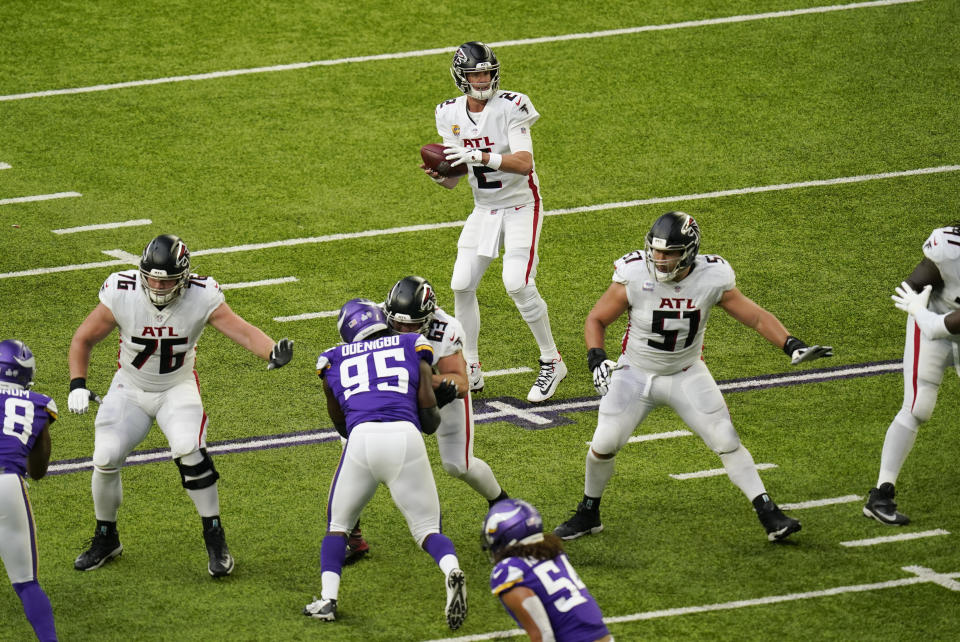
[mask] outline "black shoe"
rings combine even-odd
[[[115,557],[121,555],[123,548],[116,529],[115,523],[98,521],[94,536],[86,544],[90,547],[77,557],[74,564],[75,570],[86,571],[97,569]]]
[[[897,511],[897,506],[894,501],[895,489],[893,484],[887,482],[882,484],[877,488],[872,488],[869,493],[868,501],[863,509],[864,516],[872,518],[886,525],[907,525],[910,521],[909,517]]]
[[[767,497],[765,501],[756,509],[759,520],[766,530],[769,541],[779,541],[784,539],[793,533],[801,530],[801,525],[799,521],[784,514],[780,508],[771,500]]]
[[[580,502],[573,516],[565,522],[554,529],[554,534],[563,540],[572,540],[587,534],[595,534],[603,531],[603,526],[600,520],[599,510],[587,510],[584,506],[584,502]]]
[[[208,566],[208,571],[212,577],[223,577],[229,575],[232,571],[234,567],[234,559],[230,553],[225,538],[225,533],[217,518],[213,526],[204,530],[203,535],[207,550],[209,559]]]

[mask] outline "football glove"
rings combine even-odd
[[[457,166],[466,163],[469,165],[481,164],[483,152],[479,149],[473,149],[456,146],[444,147],[445,156],[446,160],[451,162],[451,167]]]
[[[608,359],[606,353],[602,348],[592,348],[588,350],[588,366],[592,372],[595,389],[599,395],[603,396],[609,391],[609,385],[613,372],[616,368],[616,363]]]
[[[68,398],[68,409],[75,414],[83,414],[87,412],[89,405],[93,393],[86,388],[86,379],[79,377],[71,380],[70,385],[70,392]]]
[[[895,290],[895,294],[890,296],[897,308],[906,312],[912,316],[923,334],[929,339],[947,338],[950,334],[945,325],[945,315],[941,315],[927,309],[929,298],[933,287],[928,284],[918,294],[905,280]]]
[[[269,370],[281,367],[289,363],[293,355],[293,341],[287,338],[283,338],[276,343],[271,351],[267,368]]]
[[[457,398],[458,393],[456,385],[452,382],[446,379],[442,379],[440,383],[435,389],[435,396],[437,400],[437,407],[441,408]]]
[[[833,356],[832,346],[826,346],[820,345],[808,346],[801,340],[792,336],[788,336],[783,348],[784,352],[791,358],[791,365],[798,365],[802,363],[820,358]]]

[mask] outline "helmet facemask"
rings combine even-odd
[[[476,99],[485,101],[495,96],[499,88],[500,66],[494,53],[487,45],[477,42],[471,42],[461,45],[455,54],[450,69],[451,74],[458,88],[466,95]],[[475,72],[490,72],[491,76],[487,88],[477,89],[471,83],[467,75]]]
[[[141,284],[153,304],[159,306],[168,305],[176,299],[187,285],[190,277],[190,253],[182,240],[173,235],[161,235],[152,240],[144,250],[139,266]],[[150,285],[151,280],[159,282],[159,285]]]
[[[433,288],[427,280],[417,276],[409,276],[396,283],[388,295],[384,304],[385,315],[391,328],[398,331],[407,331],[398,329],[395,324],[417,325],[416,333],[426,334],[435,315],[436,305],[436,299]]]
[[[679,274],[692,266],[699,250],[700,234],[698,225],[692,217],[682,212],[669,212],[656,220],[645,238],[644,253],[646,265],[651,276],[656,282],[673,282]],[[656,259],[653,251],[680,253],[666,258]]]

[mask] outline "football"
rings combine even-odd
[[[467,173],[467,166],[465,163],[457,166],[452,166],[445,158],[444,145],[439,143],[430,143],[421,147],[420,152],[422,160],[427,167],[435,171],[443,177],[462,176]]]

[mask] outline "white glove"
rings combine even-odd
[[[926,285],[920,293],[915,292],[907,282],[903,282],[895,289],[895,294],[890,296],[897,308],[906,312],[912,316],[925,337],[929,339],[939,339],[951,336],[950,331],[946,329],[945,320],[946,315],[941,315],[927,309],[927,306],[932,289],[931,285]]]
[[[483,152],[479,149],[474,149],[457,146],[444,147],[445,157],[447,161],[451,161],[451,167],[467,163],[468,165],[481,164]]]
[[[606,394],[609,389],[609,385],[613,372],[616,368],[616,362],[607,359],[593,369],[593,383],[598,394],[602,396]]]
[[[68,407],[70,411],[76,414],[83,414],[87,412],[92,392],[85,388],[77,388],[69,392],[68,403]]]
[[[792,366],[798,364],[824,357],[833,357],[832,346],[827,346],[815,345],[798,349],[793,351],[791,359]]]
[[[896,287],[895,292],[891,297],[898,309],[902,310],[915,317],[919,317],[922,311],[927,311],[927,306],[932,289],[931,285],[926,285],[920,293],[915,292],[905,280],[901,285]]]

